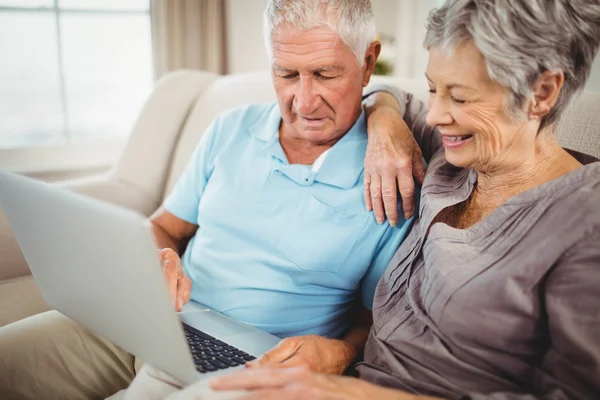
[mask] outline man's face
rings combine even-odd
[[[283,118],[282,133],[293,139],[310,142],[312,144],[323,145],[335,142],[351,128],[361,110],[362,89],[368,82],[379,51],[379,43],[373,43],[368,49],[365,57],[370,59],[363,67],[359,67],[355,55],[334,30],[328,27],[319,27],[305,31],[284,25],[272,30],[272,71],[274,86]]]

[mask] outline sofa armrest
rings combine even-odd
[[[197,71],[180,70],[164,75],[157,84],[141,111],[122,155],[116,166],[110,173],[95,177],[56,183],[57,186],[132,209],[149,216],[158,206],[162,200],[166,180],[171,168],[174,150],[179,140],[179,135],[196,100],[201,94],[219,75]],[[4,216],[0,210],[0,282],[30,274],[27,264]]]

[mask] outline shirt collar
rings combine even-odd
[[[346,189],[354,187],[361,176],[364,168],[364,161],[368,141],[366,125],[366,117],[363,109],[359,117],[351,128],[330,150],[323,164],[316,174],[315,180],[322,183]],[[249,128],[252,135],[257,139],[265,142],[265,151],[287,164],[287,159],[278,139],[278,133],[281,122],[281,115],[277,102],[271,107]]]
[[[346,189],[354,187],[362,175],[368,140],[366,126],[366,118],[365,113],[363,110],[358,119],[349,131],[332,147],[323,164],[314,179],[322,183]]]

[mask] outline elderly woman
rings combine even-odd
[[[566,151],[555,141],[555,127],[571,98],[584,87],[600,42],[600,5],[597,0],[449,0],[429,16],[425,46],[430,51],[426,74],[431,89],[426,123],[440,132],[441,141],[430,135],[415,113],[415,136],[432,154],[421,194],[419,217],[408,237],[399,248],[377,288],[374,303],[374,319],[363,360],[357,367],[359,379],[309,373],[306,369],[256,369],[212,382],[214,389],[249,389],[251,399],[405,399],[430,396],[452,399],[592,399],[600,394],[600,162]],[[276,364],[285,358],[282,351],[272,353],[262,364]],[[402,106],[406,105],[401,93],[395,93]]]
[[[363,167],[368,141],[366,115],[362,108],[363,88],[369,83],[381,46],[374,40],[375,26],[369,0],[353,0],[305,3],[289,0],[270,3],[277,26],[267,37],[267,49],[272,63],[273,83],[278,102],[248,105],[220,114],[207,129],[179,181],[160,209],[150,218],[174,305],[179,311],[190,298],[207,307],[281,337],[313,334],[328,338],[317,342],[337,364],[330,362],[328,372],[340,372],[364,347],[371,323],[371,309],[375,288],[393,255],[408,232],[411,221],[393,216],[378,224],[366,210],[363,201]],[[0,328],[0,398],[104,398],[125,388],[137,373],[135,356],[96,335],[57,312],[52,311]],[[219,371],[244,362],[232,354],[227,359],[195,354],[197,369],[203,373]],[[330,23],[307,31],[301,27],[324,15]],[[305,355],[299,352],[296,358],[301,362]]]

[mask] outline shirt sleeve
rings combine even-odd
[[[429,162],[433,156],[442,146],[442,140],[439,131],[435,128],[427,125],[426,118],[428,107],[422,102],[414,98],[413,95],[393,86],[382,84],[371,85],[364,92],[363,99],[374,93],[382,91],[389,93],[395,97],[400,107],[403,119],[413,134],[423,154],[425,161]]]
[[[470,394],[464,398],[476,400],[490,399],[495,400],[559,400],[588,399],[597,398],[600,393],[600,305],[599,301],[600,285],[600,227],[590,234],[566,254],[557,264],[547,278],[545,296],[549,348],[533,378],[534,383],[531,394],[498,393],[484,394]]]
[[[171,193],[164,201],[164,206],[166,210],[183,220],[194,224],[198,224],[198,209],[202,195],[214,168],[214,139],[218,134],[220,124],[218,119],[213,121],[203,134],[191,158]]]
[[[372,310],[375,291],[380,279],[401,243],[407,236],[415,217],[414,216],[402,223],[402,217],[396,228],[389,225],[379,241],[373,260],[361,282],[361,291],[364,307],[369,310]]]

